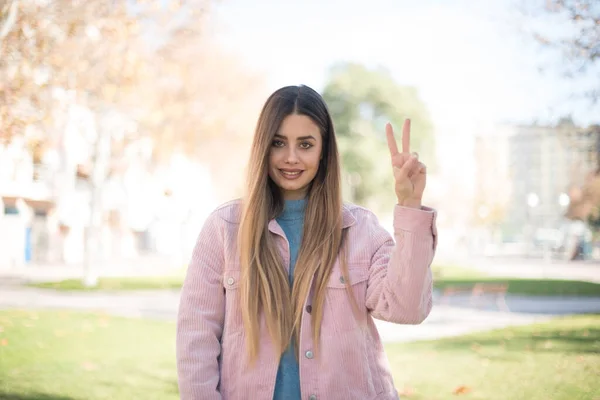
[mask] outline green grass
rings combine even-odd
[[[518,295],[541,296],[600,296],[600,284],[591,282],[568,280],[538,279],[505,278],[501,277],[487,277],[483,276],[466,278],[462,277],[450,278],[442,278],[434,279],[434,287],[441,290],[449,286],[454,286],[471,287],[478,283],[503,283],[508,284],[507,293]]]
[[[121,318],[99,314],[52,311],[0,311],[0,398],[16,400],[39,400],[162,399],[178,399],[176,380],[174,345],[174,323]],[[597,377],[600,373],[600,314],[560,319],[538,325],[500,330],[455,338],[406,344],[386,345],[397,387],[411,399],[424,400],[453,399],[458,388],[466,392],[459,399],[512,400],[595,400],[600,394]]]
[[[50,289],[62,291],[115,291],[138,290],[175,289],[181,289],[185,275],[186,269],[182,268],[178,273],[172,275],[164,276],[134,277],[103,277],[98,280],[98,285],[93,287],[85,287],[80,279],[72,279],[57,281],[31,283],[27,286],[45,289]],[[433,266],[434,276],[472,278],[485,276],[474,270],[457,266]]]
[[[600,283],[566,280],[538,279],[530,279],[495,277],[491,277],[473,269],[457,266],[437,266],[432,267],[434,278],[434,287],[441,290],[449,286],[458,286],[471,287],[478,283],[508,283],[508,293],[513,294],[536,296],[600,296]],[[97,286],[89,288],[84,286],[80,279],[72,279],[54,282],[33,283],[28,285],[33,287],[66,291],[111,291],[134,290],[167,289],[180,289],[182,285],[185,271],[181,273],[167,276],[135,277],[110,277],[100,278]]]
[[[155,289],[181,289],[184,277],[175,275],[174,276],[128,277],[109,277],[99,278],[97,286],[91,287],[85,287],[80,279],[72,279],[53,282],[48,282],[32,283],[27,286],[65,291],[100,291],[146,290]]]
[[[557,319],[547,323],[504,329],[435,341],[388,345],[387,349],[397,388],[412,400],[441,400],[456,398],[455,391],[462,399],[501,400],[511,399],[546,400],[597,400],[600,396],[600,314]]]
[[[141,399],[178,399],[175,369],[174,342],[175,328],[173,323],[120,318],[99,314],[84,314],[69,312],[0,311],[0,364],[0,399],[87,400],[104,399],[119,400]]]

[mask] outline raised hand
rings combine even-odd
[[[391,159],[395,181],[395,190],[399,205],[409,207],[420,208],[423,194],[426,184],[426,167],[423,163],[419,162],[417,153],[410,153],[410,121],[408,118],[404,123],[402,133],[402,152],[399,152],[395,138],[393,128],[390,123],[386,124],[386,133],[388,145],[390,151]]]

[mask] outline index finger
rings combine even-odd
[[[391,156],[398,154],[398,150],[395,138],[394,139],[394,134],[392,125],[388,122],[386,125],[386,134],[388,145],[388,147],[390,151]]]
[[[407,118],[404,122],[403,126],[402,139],[402,152],[405,153],[410,153],[410,132],[411,120]]]

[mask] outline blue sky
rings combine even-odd
[[[367,1],[313,0],[296,1],[284,0],[224,0],[215,8],[219,21],[218,38],[228,50],[239,55],[249,67],[265,74],[271,89],[290,84],[305,83],[320,91],[326,80],[328,68],[336,62],[347,60],[387,68],[399,83],[416,86],[428,106],[437,125],[455,126],[469,119],[470,123],[480,126],[498,122],[549,122],[571,111],[578,122],[587,123],[593,121],[593,113],[583,105],[565,101],[575,83],[558,79],[556,73],[541,75],[538,67],[555,60],[542,52],[518,30],[520,19],[510,0],[466,1],[462,0],[434,1],[371,0]]]

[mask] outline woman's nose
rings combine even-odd
[[[290,164],[294,164],[298,162],[298,158],[295,150],[291,147],[289,147],[289,149],[286,155],[286,162]]]

